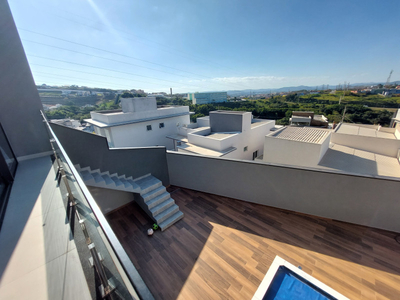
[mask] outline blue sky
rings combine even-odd
[[[325,84],[335,85],[345,82],[384,82],[393,68],[392,80],[400,79],[400,0],[368,1],[275,0],[271,1],[207,0],[190,1],[128,0],[109,1],[101,0],[8,0],[37,84],[72,84],[119,89],[143,89],[147,92],[168,91],[171,86],[174,92],[187,92],[221,90],[273,88],[303,85],[315,86]]]

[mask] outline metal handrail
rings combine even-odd
[[[102,298],[104,298],[110,294],[115,289],[109,282],[103,266],[100,259],[94,243],[92,242],[88,231],[85,225],[84,221],[81,217],[78,210],[74,209],[78,222],[80,225],[84,235],[88,247],[91,253],[92,257],[91,261],[96,270],[101,282],[100,289],[100,293],[102,294]],[[57,176],[60,175],[66,187],[67,191],[68,204],[73,208],[76,204],[75,200],[65,172],[61,165],[59,156],[56,151],[53,144],[57,141],[54,138],[49,140],[52,148],[54,156],[58,166],[58,171]]]
[[[40,111],[44,121],[52,137],[51,142],[52,148],[56,158],[60,173],[63,172],[66,180],[65,172],[61,166],[56,152],[52,144],[53,140],[57,145],[65,159],[74,177],[89,205],[97,221],[101,227],[106,237],[114,252],[135,290],[141,299],[147,300],[154,300],[154,298],[135,267],[121,244],[92,196],[74,166],[51,127],[46,117],[42,111]],[[103,285],[105,294],[112,291],[112,286],[110,286],[101,263],[97,252],[93,243],[89,244],[89,249],[92,255],[93,264],[97,265],[96,268]],[[86,230],[83,220],[77,215],[78,219],[86,238],[90,238]],[[66,183],[70,203],[74,203],[74,198],[68,183]]]

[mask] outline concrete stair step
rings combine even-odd
[[[117,187],[123,185],[123,183],[119,180],[117,176],[114,176],[110,177],[114,182]]]
[[[153,217],[156,219],[158,225],[164,221],[174,214],[179,211],[179,207],[175,204],[173,205],[159,214]]]
[[[101,176],[99,172],[93,172],[91,173],[94,179],[95,183],[99,184],[100,183],[105,182],[104,178]]]
[[[92,175],[89,170],[81,170],[80,173],[83,180],[85,181],[89,180],[94,179]]]
[[[144,201],[144,205],[147,206],[147,212],[152,215],[162,231],[164,231],[178,221],[183,218],[184,214],[180,211],[174,200],[166,190],[161,181],[150,174],[147,174],[138,178],[132,179],[132,176],[128,177],[115,173],[111,174],[107,171],[103,172],[99,169],[92,170],[88,167],[80,168],[82,167],[78,164],[74,166],[79,172],[82,178],[85,182],[88,185],[111,189],[128,191],[136,193],[140,193],[142,201]]]
[[[123,184],[125,188],[128,188],[133,186],[124,178],[121,178],[121,176],[119,179]]]
[[[161,186],[157,188],[150,191],[150,192],[141,195],[145,202],[146,202],[165,192],[166,192],[166,188],[163,186]]]
[[[91,169],[88,165],[87,167],[82,167],[84,168],[80,167],[80,171],[89,171],[90,173]]]
[[[170,198],[170,194],[167,192],[164,193],[144,203],[148,206],[149,210],[158,205],[169,198]]]
[[[101,175],[103,178],[107,186],[108,185],[115,184],[115,182],[111,179],[109,175],[103,174],[105,175]]]
[[[136,181],[134,182],[137,184],[138,184],[141,189],[141,193],[142,195],[147,193],[154,189],[155,189],[161,186],[162,184],[162,182],[156,178],[152,176],[148,176],[144,178]]]
[[[137,193],[139,193],[141,190],[139,186],[140,185],[137,185],[135,181],[131,179],[127,179],[126,181],[128,182]]]
[[[180,211],[177,211],[177,212],[162,222],[158,224],[162,232],[168,228],[178,221],[183,218],[184,214]]]
[[[156,206],[151,209],[150,210],[153,215],[153,217],[155,217],[175,204],[175,203],[174,199],[170,198],[162,202]]]
[[[149,173],[147,174],[146,174],[142,176],[134,178],[133,180],[138,181],[147,177],[151,176],[151,174]]]

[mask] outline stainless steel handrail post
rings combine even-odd
[[[115,288],[108,279],[106,274],[102,263],[101,254],[97,252],[96,248],[94,243],[92,242],[83,220],[80,215],[77,209],[75,209],[75,213],[84,235],[90,252],[92,257],[89,260],[92,266],[94,266],[99,277],[101,282],[99,288],[102,298],[109,296],[115,289]],[[77,204],[74,197],[70,186],[68,180],[66,173],[63,167],[61,166],[60,159],[57,154],[53,144],[56,140],[54,138],[50,139],[50,144],[54,154],[58,167],[58,172],[63,180],[67,190],[67,200],[70,206],[76,206]],[[43,120],[47,123],[45,124],[48,125],[47,120]]]
[[[104,260],[99,252],[96,251],[95,245],[90,237],[84,221],[81,217],[76,206],[77,205],[69,184],[67,175],[63,167],[62,162],[55,149],[52,143],[55,142],[60,153],[65,160],[65,164],[69,167],[73,177],[77,182],[78,186],[82,191],[87,202],[96,220],[104,231],[105,237],[108,241],[128,278],[129,283],[141,299],[154,300],[154,298],[138,272],[107,222],[102,213],[87,189],[70,159],[52,129],[44,113],[40,111],[48,131],[51,138],[50,142],[57,162],[59,174],[63,180],[67,189],[68,202],[75,211],[76,216],[86,240],[90,252],[92,257],[89,260],[90,264],[95,267],[101,282],[99,289],[103,298],[107,297],[112,298],[111,294],[116,288],[112,280],[112,276],[109,281],[102,261]]]

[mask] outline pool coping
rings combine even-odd
[[[262,300],[270,286],[280,266],[284,266],[296,274],[320,289],[331,296],[339,300],[351,300],[344,296],[325,284],[300,269],[282,258],[278,256],[276,256],[269,269],[263,279],[252,299],[253,300]]]

